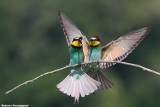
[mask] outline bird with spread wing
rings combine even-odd
[[[133,31],[122,36],[115,40],[114,40],[102,47],[101,46],[101,42],[99,37],[97,36],[93,36],[90,41],[89,43],[87,39],[81,32],[75,24],[60,11],[58,13],[61,24],[69,47],[74,37],[82,37],[82,44],[84,55],[84,62],[100,60],[107,61],[121,61],[127,57],[129,53],[131,53],[135,48],[143,39],[148,33],[150,29],[150,27],[144,27],[140,29]],[[103,90],[104,89],[110,88],[113,84],[100,72],[99,67],[101,68],[105,68],[113,65],[116,63],[107,63],[101,62],[103,63],[90,64],[89,67],[89,71],[86,73],[88,74],[93,78],[101,83],[101,84],[98,88]]]

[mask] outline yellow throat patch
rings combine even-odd
[[[96,41],[95,41],[91,41],[90,44],[92,46],[97,46],[101,43]]]
[[[79,41],[75,41],[71,43],[73,44],[72,45],[76,47],[82,47],[82,45]]]

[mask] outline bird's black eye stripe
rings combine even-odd
[[[81,40],[79,38],[78,41],[82,44]]]
[[[82,37],[79,37],[80,40],[82,40]]]
[[[74,38],[73,41],[79,41],[82,45],[82,40],[81,42],[82,38],[82,37],[78,38]]]
[[[82,38],[81,36],[78,40],[82,45]]]
[[[101,40],[97,38],[96,41],[100,41]]]

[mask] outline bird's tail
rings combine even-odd
[[[98,90],[103,90],[109,88],[111,88],[113,85],[113,83],[106,78],[101,72],[99,69],[95,70],[89,69],[87,73],[88,75],[97,81],[101,83],[101,84],[102,85],[98,86]]]
[[[73,70],[75,71],[71,71],[71,73],[61,82],[57,85],[57,88],[59,88],[59,90],[68,95],[72,97],[75,97],[75,101],[74,103],[76,103],[76,102],[79,103],[79,96],[81,95],[83,97],[90,94],[91,93],[92,93],[99,88],[97,87],[100,86],[100,82],[97,81],[88,76],[85,72],[81,71],[77,71]]]

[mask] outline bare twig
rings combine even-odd
[[[114,61],[105,61],[99,60],[101,61],[96,61],[85,63],[77,64],[73,65],[69,65],[55,70],[48,72],[45,73],[36,77],[35,78],[24,82],[25,83],[20,84],[12,89],[6,92],[6,94],[8,94],[18,88],[24,85],[28,85],[27,84],[35,81],[44,76],[57,72],[68,68],[75,67],[79,65],[84,65],[94,63],[102,63],[100,62],[107,63],[115,63],[122,64],[135,67],[142,69],[145,71],[150,72],[159,76],[160,76],[160,73],[153,70],[147,68],[140,65],[126,62]]]

